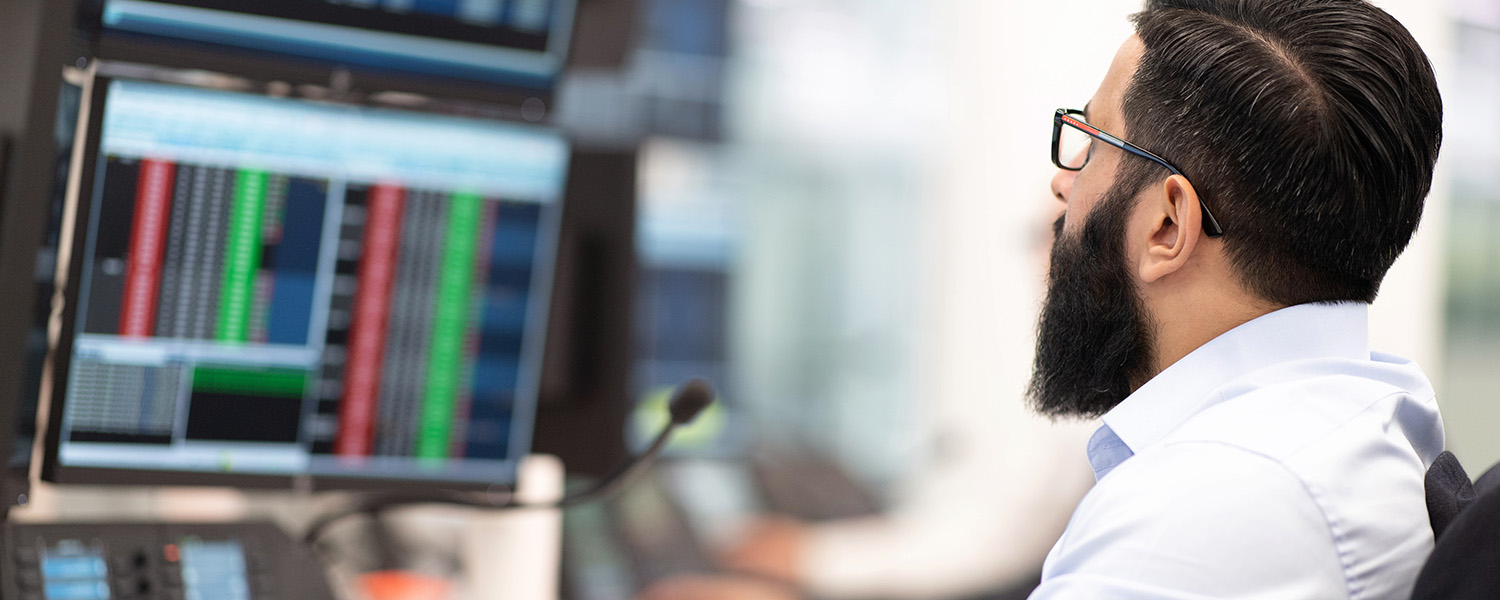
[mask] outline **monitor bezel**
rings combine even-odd
[[[523,340],[523,356],[529,352],[531,358],[523,360],[517,386],[514,422],[510,443],[512,456],[500,468],[500,476],[492,481],[414,477],[393,478],[354,473],[346,475],[327,472],[270,473],[118,468],[66,465],[60,460],[63,415],[67,398],[67,383],[73,355],[87,236],[101,164],[103,123],[110,85],[114,81],[149,81],[136,78],[101,74],[92,69],[78,71],[82,93],[74,151],[70,165],[58,259],[60,269],[52,314],[54,336],[48,350],[44,383],[50,388],[41,400],[47,412],[42,444],[41,479],[55,484],[212,486],[258,489],[340,490],[361,491],[433,489],[494,492],[508,490],[515,484],[520,463],[531,450],[535,431],[557,265],[561,224],[568,181],[565,177],[555,199],[543,206],[537,247],[551,249],[552,259],[534,261],[528,324],[534,324]],[[480,120],[561,131],[530,122],[489,118]],[[354,107],[386,111],[399,111],[388,107],[345,104]],[[267,94],[232,90],[220,90],[255,96]],[[410,112],[454,117],[449,114],[404,110]],[[195,87],[174,82],[165,85]],[[570,158],[565,170],[571,170],[571,141]]]

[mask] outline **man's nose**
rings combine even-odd
[[[1066,208],[1068,198],[1071,193],[1071,189],[1078,173],[1074,171],[1059,169],[1051,181],[1051,189],[1053,197],[1061,203]]]

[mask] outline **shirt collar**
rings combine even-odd
[[[1104,424],[1091,440],[1089,458],[1097,477],[1101,477],[1127,458],[1158,440],[1194,415],[1221,400],[1211,394],[1216,388],[1254,370],[1286,361],[1323,357],[1342,357],[1367,360],[1370,356],[1367,327],[1367,305],[1358,301],[1328,304],[1305,304],[1281,309],[1247,322],[1206,343],[1155,376],[1104,416]]]

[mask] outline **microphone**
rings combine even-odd
[[[677,428],[689,424],[705,409],[714,402],[716,395],[711,385],[700,379],[692,379],[680,385],[674,392],[668,403],[669,421],[645,451],[628,459],[607,476],[582,491],[570,493],[555,501],[539,503],[519,503],[513,492],[506,501],[500,503],[469,493],[446,491],[430,492],[423,494],[393,494],[371,497],[351,507],[325,515],[310,524],[304,536],[305,543],[314,544],[331,524],[348,517],[363,514],[376,515],[388,509],[415,504],[447,504],[494,510],[539,509],[564,509],[609,498],[629,485],[654,464],[669,442],[672,434]]]
[[[656,461],[667,445],[674,430],[691,422],[715,400],[715,393],[712,387],[701,379],[692,379],[678,387],[668,403],[669,421],[646,451],[632,458],[593,486],[581,492],[566,495],[556,502],[533,505],[513,505],[509,503],[501,507],[532,508],[566,508],[603,499],[613,495],[634,481]]]

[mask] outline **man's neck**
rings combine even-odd
[[[1163,309],[1154,311],[1155,333],[1152,378],[1208,342],[1243,324],[1285,307],[1270,303],[1247,294],[1223,294],[1208,298],[1180,297]]]

